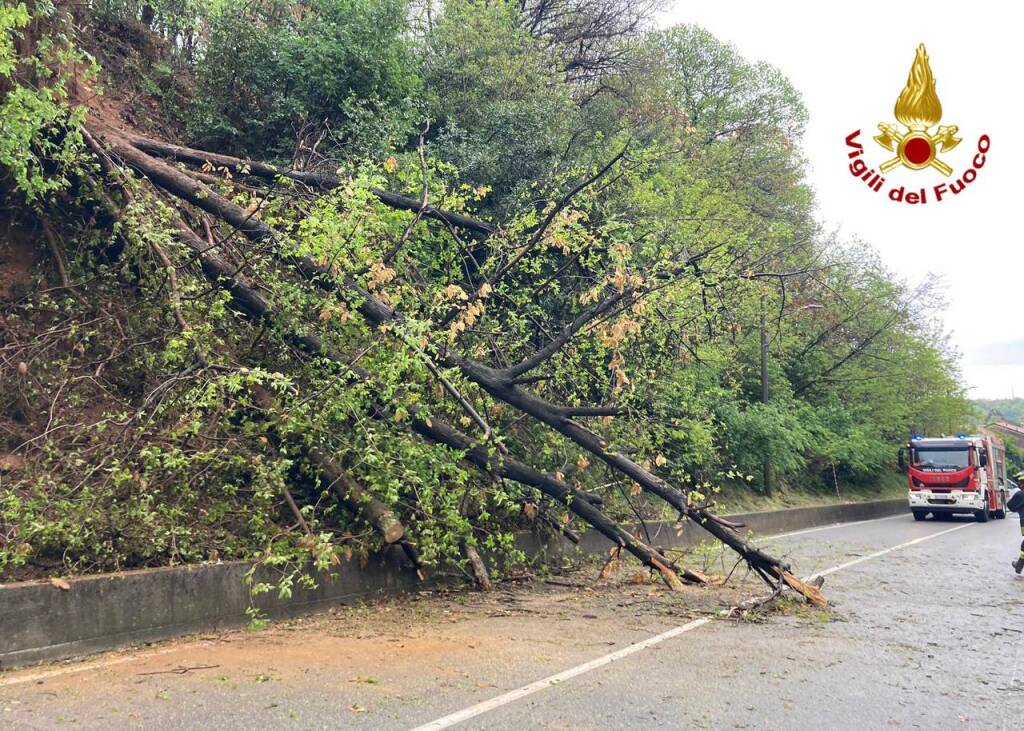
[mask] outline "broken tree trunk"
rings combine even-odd
[[[671,561],[636,539],[595,507],[593,497],[506,455],[496,464],[492,464],[488,448],[481,445],[475,446],[471,438],[437,418],[413,420],[413,429],[431,441],[459,450],[468,449],[465,459],[488,474],[495,474],[536,489],[559,502],[618,545],[625,548],[643,563],[660,573],[667,584],[677,589],[682,588]],[[229,292],[236,307],[255,320],[274,323],[277,313],[273,306],[261,293],[242,279],[236,267],[216,253],[210,245],[181,222],[179,229],[182,240],[199,259],[203,272],[211,282]],[[304,352],[338,360],[323,348],[318,338],[311,335],[292,335],[288,338]],[[361,374],[346,367],[354,380]],[[695,576],[684,572],[684,579],[696,580]]]
[[[468,379],[476,383],[495,398],[548,425],[603,461],[614,470],[629,477],[645,490],[662,498],[742,556],[766,582],[772,583],[770,576],[777,576],[809,599],[813,597],[809,588],[788,572],[788,565],[746,542],[718,518],[707,511],[690,505],[686,495],[620,453],[610,450],[602,438],[571,419],[567,409],[551,404],[524,390],[508,375],[446,350],[438,361],[445,365],[457,367]],[[198,181],[142,152],[116,133],[105,135],[117,154],[163,189],[217,216],[253,240],[273,239],[277,236],[272,229]],[[394,310],[349,282],[341,285],[325,278],[326,273],[310,261],[301,260],[297,263],[304,274],[331,288],[340,287],[359,295],[359,312],[374,325],[382,325],[401,319]],[[646,564],[661,569],[661,561],[650,557]]]
[[[333,490],[341,502],[355,514],[359,516],[376,529],[388,544],[399,542],[406,532],[402,524],[388,507],[358,483],[332,458],[324,454],[317,447],[309,448],[309,457],[318,467],[322,483]]]
[[[293,443],[289,446],[305,452],[306,457],[317,469],[317,475],[321,484],[327,489],[333,489],[340,502],[377,531],[387,545],[399,544],[416,570],[420,580],[424,580],[423,567],[418,554],[406,537],[404,526],[387,506],[342,469],[338,462],[316,447],[305,447]],[[259,385],[249,387],[262,411],[274,411],[275,398],[269,390]],[[273,443],[278,444],[285,442],[273,427],[267,429],[267,435]],[[304,520],[290,496],[286,491],[292,509],[304,524]]]
[[[305,171],[292,170],[265,163],[223,155],[171,144],[122,131],[116,131],[120,136],[138,150],[149,154],[202,166],[208,163],[214,167],[225,168],[233,174],[247,174],[269,181],[274,181],[282,177],[316,188],[326,190],[338,187],[342,182],[337,176]],[[462,214],[442,210],[429,206],[423,207],[421,201],[402,195],[378,189],[373,192],[382,203],[396,209],[422,213],[422,217],[440,221],[454,227],[484,235],[492,234],[496,230],[493,225]]]
[[[488,592],[493,590],[493,586],[486,566],[482,558],[476,548],[465,539],[460,542],[460,549],[474,578],[474,580],[482,591]]]

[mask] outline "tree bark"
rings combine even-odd
[[[466,560],[475,581],[482,591],[489,592],[493,590],[493,586],[486,566],[478,551],[464,539],[460,544],[461,552]]]
[[[534,488],[563,505],[617,545],[624,548],[646,565],[659,571],[666,582],[675,589],[681,589],[673,562],[634,537],[593,505],[575,489],[561,481],[507,455],[492,454],[485,445],[475,444],[470,438],[439,419],[433,418],[421,418],[417,416],[413,420],[412,426],[415,431],[430,440],[463,452],[467,461],[490,474],[508,479]]]
[[[337,461],[316,447],[305,448],[300,445],[290,445],[305,453],[310,462],[317,467],[319,480],[324,487],[333,490],[341,502],[351,511],[376,529],[386,543],[391,544],[399,542],[404,537],[405,531],[404,527],[391,510],[380,500],[374,496],[343,470]],[[267,389],[258,385],[250,387],[254,398],[261,409],[266,413],[274,413],[276,400],[273,394]],[[276,445],[286,441],[272,425],[268,425],[268,436]]]
[[[310,459],[318,466],[322,483],[334,490],[340,501],[354,513],[359,516],[376,529],[388,544],[399,542],[405,536],[405,530],[402,524],[387,506],[358,483],[333,459],[314,446],[308,452]]]
[[[788,565],[746,542],[730,528],[706,510],[692,506],[686,494],[632,461],[620,452],[611,450],[602,438],[569,418],[561,408],[529,393],[513,383],[513,379],[504,373],[446,350],[437,361],[449,367],[455,367],[495,398],[544,423],[589,452],[648,491],[660,497],[738,553],[770,584],[769,576],[776,576],[814,602],[814,595],[807,586],[788,573]],[[276,234],[269,226],[246,215],[242,209],[183,173],[152,158],[114,133],[106,137],[113,146],[115,153],[162,188],[217,216],[254,240],[271,238]],[[300,269],[313,269],[302,272],[328,289],[344,288],[359,295],[359,311],[370,323],[378,326],[400,319],[394,310],[351,282],[339,284],[323,276],[324,272],[311,261],[303,259],[298,262]],[[609,521],[584,500],[573,499],[570,508],[608,536],[622,537],[623,530]],[[649,565],[678,581],[676,574],[668,568],[672,564],[643,545],[632,553]],[[560,486],[556,488],[547,480],[524,474],[516,467],[511,470],[532,479],[549,490],[566,495]],[[258,293],[242,292],[249,301],[262,300]],[[587,508],[599,514],[582,515]],[[510,474],[511,479],[530,484]],[[454,448],[466,449],[466,444]]]
[[[197,165],[209,164],[227,169],[234,174],[248,174],[271,181],[284,177],[315,188],[328,190],[338,187],[342,182],[337,176],[305,171],[292,170],[260,162],[223,155],[167,143],[118,130],[114,132],[134,147],[145,153]],[[422,206],[422,201],[395,193],[378,189],[373,192],[381,202],[392,208],[414,212],[422,212],[422,217],[441,221],[456,228],[483,235],[490,235],[496,230],[493,225],[462,214],[437,209],[432,206]]]

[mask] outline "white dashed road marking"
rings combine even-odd
[[[414,728],[412,731],[435,731],[448,728],[568,680],[619,660],[683,634],[697,629],[711,622],[711,618],[702,618],[674,628],[588,662],[547,677]],[[960,525],[893,546],[832,567],[811,575],[804,580],[809,581],[818,577],[823,577],[850,567],[973,525],[973,523],[965,523]],[[773,537],[778,538],[837,526],[827,526]],[[863,523],[876,521],[859,521]]]

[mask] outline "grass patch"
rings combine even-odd
[[[876,483],[865,486],[847,486],[839,485],[838,494],[834,486],[829,489],[819,486],[808,488],[796,486],[780,485],[769,498],[754,492],[748,487],[724,486],[716,498],[716,509],[720,514],[775,510],[788,508],[905,498],[907,489],[905,476],[897,471],[882,473]]]

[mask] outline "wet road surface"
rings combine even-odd
[[[14,729],[72,728],[251,729],[274,728],[486,728],[490,729],[693,728],[734,729],[1024,729],[1024,580],[1008,567],[1020,540],[1015,519],[978,524],[966,520],[916,523],[907,515],[802,532],[764,541],[776,553],[788,555],[802,574],[827,573],[824,590],[836,609],[833,617],[801,608],[761,623],[693,619],[707,614],[715,594],[692,595],[679,605],[651,586],[607,595],[576,591],[519,601],[515,595],[464,608],[456,604],[410,620],[405,607],[346,610],[332,624],[278,629],[268,635],[239,633],[107,656],[83,665],[58,665],[0,674],[0,727]]]

